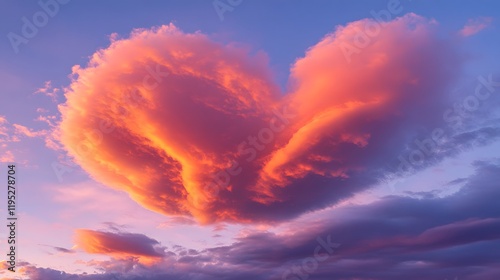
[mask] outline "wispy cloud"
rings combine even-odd
[[[47,131],[46,130],[34,131],[25,126],[17,124],[13,124],[14,130],[15,128],[15,133],[21,136],[24,136],[32,138],[35,137],[44,137],[47,133]]]
[[[15,158],[11,146],[10,148],[10,143],[15,142],[19,142],[19,138],[15,135],[14,135],[12,127],[7,120],[5,116],[0,115],[0,162],[14,162]]]
[[[56,103],[58,98],[58,94],[60,91],[60,89],[58,88],[54,88],[51,81],[46,81],[43,86],[43,87],[38,88],[35,92],[35,94],[41,94],[48,97],[54,102]]]
[[[468,37],[474,35],[478,33],[489,26],[493,22],[493,18],[489,17],[480,17],[473,19],[469,19],[465,25],[459,32],[460,35],[464,37]]]

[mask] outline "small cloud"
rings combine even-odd
[[[11,151],[7,150],[8,151],[0,152],[0,162],[14,162],[15,160],[13,153]]]
[[[54,123],[56,119],[56,116],[54,115],[50,115],[44,116],[40,115],[34,120],[38,121],[43,122],[47,124],[52,127],[56,126],[55,125]]]
[[[42,94],[48,97],[50,97],[53,102],[57,102],[57,97],[58,97],[57,93],[61,90],[58,88],[54,88],[52,85],[51,81],[46,81],[44,84],[44,86],[40,88],[35,91],[35,94]]]
[[[8,122],[5,116],[0,115],[0,162],[14,162],[15,158],[9,146],[10,143],[14,142],[18,142],[19,140],[17,136],[12,136],[11,127],[9,127]]]
[[[467,178],[459,178],[454,180],[453,180],[445,184],[445,186],[449,186],[461,184],[466,183],[468,181]]]
[[[38,108],[37,107],[36,112],[41,113],[45,113],[49,112],[47,109],[43,108]]]
[[[213,229],[213,231],[221,231],[226,230],[227,227],[226,224],[220,223],[221,224],[216,224]]]
[[[42,137],[46,135],[47,133],[47,131],[46,130],[36,131],[31,130],[27,127],[22,125],[17,124],[13,124],[14,129],[16,134],[32,138],[35,137]]]
[[[8,123],[5,117],[0,115],[0,136],[6,136],[4,137],[8,136],[6,124]]]
[[[492,23],[493,19],[490,17],[481,17],[473,19],[469,19],[465,25],[459,32],[460,35],[464,37],[468,37],[474,35],[487,27]]]
[[[14,132],[13,131],[14,136],[12,137],[11,142],[17,142],[21,137],[36,138],[40,138],[44,140],[46,147],[53,150],[58,151],[62,150],[61,144],[59,143],[58,136],[59,130],[58,132],[57,128],[51,129],[46,129],[35,131],[25,126],[17,124],[13,124]],[[38,121],[46,122],[49,126],[53,126],[52,121],[55,121],[55,116],[49,116],[45,117],[40,115],[35,121]],[[0,126],[0,136],[2,131]]]
[[[108,255],[118,259],[126,259],[132,257],[138,259],[140,263],[146,264],[150,264],[162,259],[165,255],[164,249],[157,240],[148,237],[142,234],[138,234],[122,232],[113,233],[115,232],[96,231],[85,229],[78,229],[76,232],[76,243],[78,247],[91,254],[99,254]]]
[[[71,249],[67,249],[62,247],[47,245],[41,244],[39,245],[49,247],[56,251],[60,253],[68,254],[72,254],[76,252],[75,251]]]
[[[116,232],[119,232],[129,227],[126,225],[122,225],[112,222],[103,222],[102,224],[106,226],[108,230]]]
[[[158,225],[158,228],[175,227],[175,226],[184,225],[195,225],[196,223],[196,221],[192,218],[181,216],[175,216],[169,218],[168,221],[162,223]]]
[[[53,246],[55,247],[51,247],[55,250],[62,253],[75,253],[75,251],[73,251],[73,250],[60,247],[57,247]]]

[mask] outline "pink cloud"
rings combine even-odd
[[[0,135],[5,136],[7,135],[5,124],[7,123],[7,121],[5,117],[0,115]]]
[[[13,151],[8,150],[6,151],[2,151],[2,153],[0,155],[0,162],[14,162],[15,160],[14,156],[12,152]]]
[[[469,19],[465,25],[459,32],[460,35],[464,37],[468,37],[476,34],[487,27],[492,23],[493,19],[490,17],[481,17],[473,19]]]
[[[11,129],[8,125],[8,122],[5,116],[0,116],[0,162],[14,162],[15,158],[13,153],[9,146],[9,143],[19,141],[18,137],[12,136],[11,135]]]
[[[50,98],[53,102],[57,102],[58,92],[61,90],[53,87],[51,81],[46,81],[43,87],[39,88],[35,91],[35,94],[42,94]]]
[[[374,181],[364,175],[381,168],[379,164],[398,147],[404,147],[408,132],[433,123],[437,118],[445,89],[454,76],[460,63],[451,46],[436,38],[432,22],[411,13],[385,24],[377,36],[347,62],[341,45],[351,43],[356,34],[371,19],[351,23],[326,36],[292,65],[289,91],[282,97],[269,69],[267,57],[262,53],[252,56],[247,49],[217,43],[201,33],[187,34],[172,25],[151,29],[134,30],[128,39],[114,40],[109,47],[96,52],[86,67],[74,66],[73,81],[66,94],[67,102],[61,106],[60,140],[81,167],[105,185],[128,192],[133,199],[148,209],[171,216],[192,216],[202,223],[229,221],[278,220],[329,204]],[[423,116],[420,108],[426,108],[427,113]],[[347,184],[360,187],[346,189]]]
[[[62,150],[62,146],[58,140],[58,135],[59,131],[57,129],[51,122],[51,120],[55,120],[54,116],[48,118],[40,116],[37,120],[45,122],[54,128],[50,129],[52,130],[46,129],[35,131],[25,126],[17,124],[13,124],[12,126],[14,129],[14,137],[19,138],[23,137],[34,138],[40,138],[44,140],[45,144],[49,149],[58,150]]]
[[[43,130],[39,131],[34,131],[25,126],[17,124],[13,124],[14,129],[16,134],[32,138],[34,137],[38,137],[45,136],[47,132],[48,131]]]

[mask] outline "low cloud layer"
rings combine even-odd
[[[377,279],[397,280],[444,279],[474,280],[479,279],[498,279],[500,272],[498,261],[500,253],[496,248],[500,245],[500,212],[497,206],[497,199],[500,195],[498,184],[500,177],[500,160],[490,162],[475,162],[476,173],[470,177],[456,180],[450,184],[461,184],[460,190],[448,197],[437,197],[432,193],[412,194],[408,196],[391,196],[366,205],[345,206],[324,212],[306,220],[295,220],[288,224],[289,229],[279,234],[266,231],[256,231],[237,238],[233,244],[198,251],[179,248],[159,256],[161,261],[151,264],[144,264],[133,258],[114,257],[114,252],[131,254],[155,255],[151,246],[156,244],[151,238],[141,235],[119,234],[87,231],[88,236],[81,239],[81,245],[93,248],[99,243],[99,249],[89,249],[113,256],[109,261],[93,261],[86,264],[104,272],[100,274],[79,275],[63,273],[57,270],[40,268],[27,264],[21,270],[30,280],[48,279],[57,280],[64,279],[115,280],[136,279],[229,279],[255,280],[274,279],[291,280],[302,279],[335,280],[358,279],[362,280]],[[114,238],[113,243],[107,242],[108,238]]]
[[[110,46],[95,53],[86,67],[74,66],[72,83],[65,93],[67,102],[59,107],[63,117],[60,124],[61,140],[68,151],[83,168],[96,179],[113,188],[125,191],[136,201],[147,208],[164,214],[192,216],[202,223],[225,221],[240,222],[285,220],[311,210],[323,208],[366,188],[383,177],[386,168],[380,163],[395,158],[421,127],[431,127],[440,120],[448,88],[459,73],[461,60],[451,45],[436,35],[434,22],[413,14],[409,14],[382,25],[371,19],[357,21],[338,28],[311,48],[292,65],[289,90],[282,94],[274,81],[265,54],[253,54],[239,47],[217,43],[201,33],[187,34],[172,25],[134,31],[128,39],[115,39]],[[360,32],[368,24],[378,24],[379,31],[368,44],[358,45]],[[346,57],[345,44],[356,46],[356,52]]]

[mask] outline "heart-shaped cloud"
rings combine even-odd
[[[385,24],[368,19],[351,23],[326,36],[292,65],[288,92],[281,93],[268,66],[268,58],[263,54],[250,55],[248,50],[236,46],[218,44],[202,33],[187,34],[172,25],[145,30],[135,30],[128,39],[114,40],[108,48],[96,52],[86,68],[74,67],[72,83],[66,92],[67,102],[59,107],[63,117],[60,125],[61,141],[79,164],[97,180],[111,187],[128,192],[133,199],[148,209],[169,215],[191,215],[203,223],[230,221],[280,220],[329,205],[375,183],[384,173],[385,167],[403,148],[412,135],[422,126],[431,127],[440,116],[445,90],[459,69],[460,61],[450,45],[439,39],[433,30],[434,23],[412,13]],[[363,32],[368,24],[379,26],[377,34]]]

